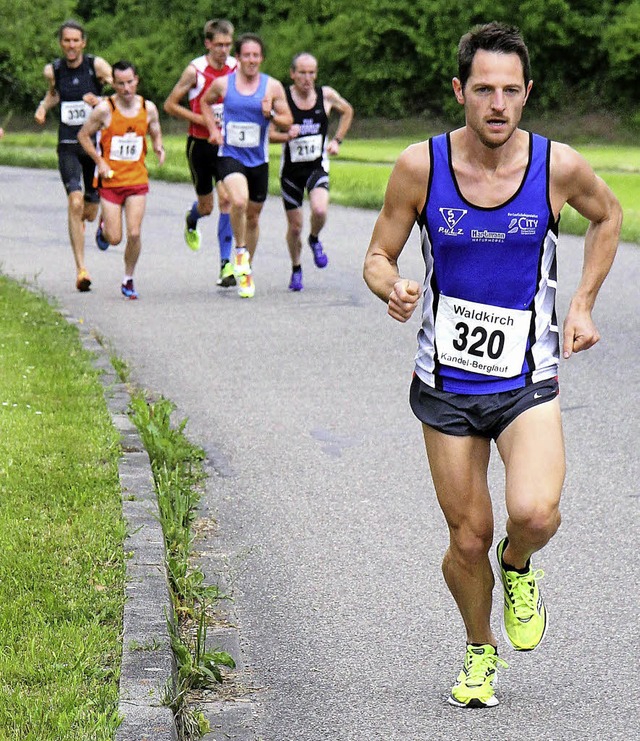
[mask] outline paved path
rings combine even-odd
[[[561,531],[535,562],[546,571],[544,586],[551,619],[546,642],[532,655],[501,650],[511,667],[500,676],[500,706],[487,712],[459,712],[444,703],[463,656],[464,632],[439,571],[447,533],[427,473],[419,426],[406,403],[417,325],[392,322],[361,280],[361,264],[375,218],[374,212],[333,207],[325,234],[330,264],[319,272],[304,253],[305,290],[297,295],[287,292],[288,268],[281,203],[270,198],[262,219],[263,233],[255,262],[256,296],[251,302],[216,288],[215,220],[203,222],[205,248],[191,254],[182,242],[182,216],[193,195],[188,185],[153,183],[143,233],[143,253],[136,278],[141,300],[127,303],[119,294],[123,249],[100,253],[87,238],[88,266],[95,284],[90,294],[77,294],[66,235],[65,198],[56,172],[0,168],[0,262],[3,273],[31,280],[99,332],[130,365],[135,382],[177,403],[176,421],[188,416],[187,434],[206,449],[211,470],[203,510],[218,520],[218,530],[203,545],[205,570],[215,579],[214,569],[223,555],[233,579],[244,667],[243,680],[256,688],[242,739],[336,741],[463,739],[628,739],[640,720],[638,626],[640,569],[636,555],[640,503],[638,450],[640,313],[640,249],[624,244],[596,309],[603,340],[597,347],[562,364],[560,381],[569,461]],[[560,316],[581,268],[581,242],[565,236],[560,247]],[[501,469],[494,461],[491,472],[498,534],[504,525]],[[422,273],[415,236],[402,261],[405,272],[419,278]]]

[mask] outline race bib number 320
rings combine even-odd
[[[531,311],[503,308],[449,297],[440,294],[435,327],[436,343],[439,361],[443,364],[482,374],[508,378],[521,374],[531,319]]]

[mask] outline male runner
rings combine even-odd
[[[92,107],[99,102],[103,86],[112,82],[111,68],[104,59],[84,53],[86,37],[83,27],[77,22],[70,20],[63,23],[58,32],[58,38],[64,56],[44,66],[44,75],[49,85],[47,92],[38,105],[34,116],[37,123],[44,125],[48,111],[60,102],[60,118],[57,149],[59,170],[68,198],[68,230],[76,267],[76,288],[82,292],[90,290],[91,280],[85,265],[84,253],[85,221],[94,221],[98,211],[99,194],[93,185],[94,165],[78,143],[77,133],[88,117]]]
[[[291,291],[301,291],[303,287],[301,260],[302,244],[301,236],[303,223],[302,206],[305,189],[308,193],[311,210],[309,242],[316,267],[323,268],[329,263],[318,235],[326,223],[329,200],[329,164],[328,155],[336,155],[350,127],[353,116],[353,107],[330,86],[316,86],[318,62],[310,53],[302,52],[293,57],[290,74],[294,84],[285,89],[288,104],[293,116],[294,124],[287,132],[281,132],[272,127],[269,140],[283,143],[280,173],[281,191],[287,219],[287,242],[292,264],[292,273],[289,285]],[[328,139],[329,115],[334,108],[340,115],[336,132],[332,139]]]
[[[202,97],[202,113],[209,132],[209,141],[219,146],[219,173],[231,201],[231,221],[236,247],[234,258],[234,272],[238,285],[239,297],[252,298],[255,293],[251,262],[256,249],[259,235],[259,218],[268,190],[268,130],[270,121],[283,130],[289,130],[292,120],[282,83],[259,71],[264,57],[264,46],[260,37],[254,34],[244,34],[236,42],[237,71],[215,80]],[[210,106],[220,98],[224,98],[224,122],[221,130]]]
[[[121,286],[121,292],[125,298],[133,300],[139,298],[132,279],[141,249],[141,226],[145,210],[149,179],[145,163],[147,147],[146,137],[148,133],[161,166],[165,158],[157,106],[137,94],[139,79],[134,65],[123,60],[113,64],[113,86],[117,93],[96,106],[78,134],[78,140],[97,167],[97,172],[101,182],[100,197],[102,221],[99,228],[100,236],[109,244],[118,244],[122,238],[122,216],[124,210],[127,236],[124,257],[125,274]],[[101,130],[100,153],[95,146],[95,134]]]
[[[458,51],[458,76],[453,79],[454,95],[466,113],[464,127],[405,149],[394,168],[365,259],[364,277],[371,290],[387,304],[391,318],[407,322],[424,294],[422,322],[410,395],[412,409],[421,421],[435,491],[449,528],[450,543],[443,562],[443,574],[465,624],[467,645],[463,667],[448,699],[456,707],[489,707],[498,704],[493,685],[500,660],[490,618],[494,577],[488,554],[493,540],[493,511],[486,478],[492,438],[505,465],[506,535],[497,546],[497,560],[504,591],[503,632],[512,647],[523,652],[536,649],[547,629],[547,612],[538,584],[543,572],[531,566],[531,556],[549,541],[560,525],[559,503],[565,472],[565,455],[558,393],[559,335],[555,312],[557,223],[564,204],[570,204],[590,222],[585,239],[583,274],[565,317],[562,346],[564,359],[597,343],[599,335],[592,318],[593,305],[616,253],[622,214],[617,198],[583,158],[571,148],[520,129],[518,125],[532,86],[527,48],[517,29],[496,23],[476,27],[462,37]],[[415,221],[420,229],[427,276],[423,285],[400,276],[397,262]]]
[[[221,263],[217,286],[226,287],[236,285],[230,258],[232,246],[232,232],[229,214],[230,203],[218,174],[218,147],[208,142],[209,134],[201,114],[201,99],[214,79],[228,74],[236,68],[236,59],[228,54],[232,45],[234,27],[227,19],[208,20],[204,27],[204,43],[207,53],[193,60],[187,65],[178,81],[164,103],[164,110],[171,115],[189,121],[189,129],[186,152],[192,179],[198,198],[187,212],[184,235],[187,245],[196,252],[201,247],[201,235],[197,225],[198,219],[212,213],[214,201],[213,186],[215,181],[220,212],[218,224],[218,235]],[[213,105],[214,115],[221,126],[223,109],[222,100],[218,99]],[[180,102],[188,95],[189,108]]]

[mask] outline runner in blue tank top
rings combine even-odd
[[[270,121],[281,130],[288,130],[293,121],[286,99],[284,88],[280,82],[259,72],[264,56],[264,46],[260,37],[254,34],[243,34],[236,42],[237,71],[230,75],[216,79],[202,97],[202,114],[210,134],[209,142],[219,146],[219,175],[231,200],[231,224],[235,240],[234,271],[240,297],[251,298],[256,293],[252,272],[252,262],[259,236],[259,218],[268,190],[268,143],[267,134]],[[211,107],[220,97],[224,98],[223,129],[218,126]]]
[[[596,343],[600,339],[591,314],[600,286],[608,274],[616,252],[622,215],[617,198],[579,154],[569,147],[526,132],[518,127],[532,85],[527,47],[516,28],[492,22],[464,34],[458,47],[458,76],[453,79],[454,95],[466,114],[463,128],[407,148],[394,168],[365,259],[364,277],[371,290],[387,304],[389,315],[402,323],[410,319],[423,293],[423,313],[410,398],[413,411],[422,422],[426,450],[436,494],[449,528],[449,547],[443,560],[443,574],[464,621],[467,645],[463,666],[448,700],[456,707],[490,707],[499,703],[493,691],[497,668],[507,666],[497,653],[497,642],[490,623],[494,578],[488,554],[493,540],[493,514],[487,479],[491,440],[495,440],[505,466],[507,534],[498,544],[497,557],[504,598],[502,625],[505,638],[515,650],[530,651],[540,643],[547,628],[547,612],[538,584],[542,571],[532,569],[530,558],[550,540],[560,525],[559,503],[565,470],[565,455],[556,377],[560,343],[564,360]],[[568,203],[590,221],[585,240],[583,273],[565,318],[560,342],[555,306],[558,223],[561,210]],[[398,260],[415,222],[419,227],[426,272],[423,286],[399,274]]]

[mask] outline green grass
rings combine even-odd
[[[14,282],[0,276],[0,315],[3,319],[0,346],[0,670],[0,738],[46,740],[112,739],[118,723],[117,713],[124,575],[123,543],[125,531],[121,516],[121,498],[117,467],[119,440],[106,409],[102,388],[87,352],[80,347],[77,332],[44,301]]]
[[[397,137],[370,139],[356,139],[349,137],[342,146],[340,157],[331,161],[331,201],[346,206],[377,209],[381,206],[389,175],[396,159],[406,146],[416,141],[421,137]],[[624,215],[621,239],[640,244],[640,147],[611,144],[586,144],[575,146],[610,186],[622,204]],[[57,168],[57,160],[55,152],[56,136],[52,131],[32,134],[9,133],[0,143],[0,164],[17,166]],[[166,162],[162,168],[158,167],[153,153],[148,154],[147,161],[151,178],[174,182],[190,182],[185,156],[185,137],[181,135],[165,135]],[[562,213],[561,229],[568,233],[583,234],[587,223],[568,206]],[[273,195],[279,194],[278,170],[281,149],[279,145],[270,145],[270,177],[269,192]]]

